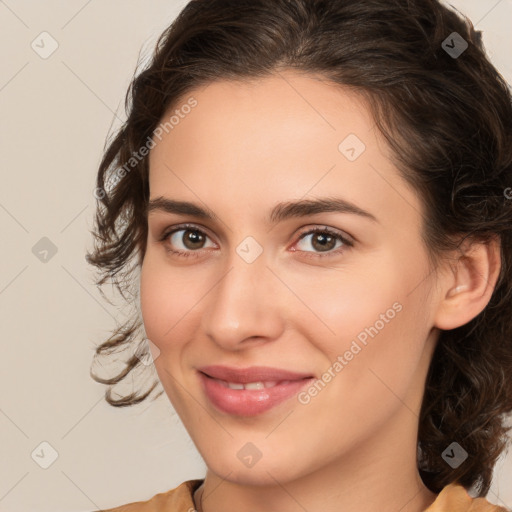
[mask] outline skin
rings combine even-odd
[[[161,197],[193,202],[214,211],[219,222],[154,210],[148,216],[148,240],[140,278],[140,300],[146,335],[161,351],[154,362],[162,385],[208,467],[205,482],[194,498],[202,493],[205,512],[236,511],[337,511],[421,512],[437,497],[421,483],[416,464],[418,419],[427,371],[440,329],[450,329],[468,322],[488,304],[500,264],[496,244],[468,246],[468,257],[458,260],[454,255],[432,273],[421,237],[421,199],[400,176],[366,106],[357,95],[314,77],[287,70],[250,83],[219,81],[189,92],[199,103],[150,152],[150,199]],[[320,378],[366,327],[373,326],[396,302],[403,307],[346,365],[308,404],[301,404],[295,397],[257,417],[240,417],[219,412],[204,395],[196,369],[209,363],[243,367],[263,365],[310,373]],[[265,218],[278,202],[339,196],[376,216],[377,222],[352,213],[328,212],[287,219],[273,226]],[[327,226],[354,241],[352,248],[336,240],[323,251],[316,235],[299,236],[308,230]],[[203,245],[190,245],[181,230],[162,241],[158,240],[165,230],[185,222],[194,224],[205,236]],[[350,132],[363,141],[367,149],[352,163],[337,148]],[[250,264],[235,252],[238,245],[251,235],[264,251]],[[245,467],[236,454],[249,441],[263,454],[254,467]],[[189,259],[166,252],[166,247],[194,254]]]

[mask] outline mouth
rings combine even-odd
[[[208,401],[218,410],[231,415],[242,416],[253,416],[261,414],[281,404],[296,395],[302,388],[311,383],[314,379],[313,375],[299,373],[281,369],[266,367],[252,367],[244,369],[240,369],[222,366],[207,366],[199,369],[198,374]]]
[[[278,385],[284,385],[288,384],[293,381],[288,380],[282,381],[260,381],[247,383],[229,382],[219,379],[213,379],[221,385],[230,389],[240,390],[245,389],[259,390],[261,389],[272,388]],[[209,377],[208,375],[205,376]]]

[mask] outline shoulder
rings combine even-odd
[[[183,482],[177,487],[166,492],[157,494],[148,500],[135,502],[127,504],[114,508],[102,510],[102,512],[195,512],[193,497],[193,493],[199,487],[203,481],[202,479],[195,479]]]
[[[444,487],[430,507],[428,507],[424,512],[511,512],[505,508],[490,503],[487,499],[482,497],[478,498],[471,498],[465,488],[459,484],[453,483]]]

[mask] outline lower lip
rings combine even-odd
[[[309,378],[293,381],[283,384],[278,384],[273,387],[256,390],[236,390],[224,386],[216,380],[207,376],[200,372],[198,372],[206,394],[211,403],[221,411],[232,415],[249,416],[254,416],[263,413],[287,400],[295,395],[304,387],[310,384],[315,379]]]

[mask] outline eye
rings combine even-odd
[[[297,251],[296,246],[299,246],[299,251],[307,253],[307,257],[322,257],[339,255],[355,244],[347,237],[338,232],[327,227],[319,228],[311,229],[301,234],[299,239],[291,250],[293,252]],[[187,224],[173,227],[172,229],[165,230],[163,234],[159,237],[159,241],[164,245],[166,251],[178,257],[195,257],[199,256],[202,250],[209,247],[216,247],[212,242],[210,246],[204,245],[209,238],[205,232],[194,225]],[[314,250],[310,251],[305,248],[307,238]]]
[[[313,254],[308,254],[308,257],[320,257],[336,255],[345,251],[347,247],[351,247],[354,245],[352,241],[338,232],[326,227],[321,228],[315,228],[301,234],[300,238],[296,245],[299,245],[310,237],[309,242],[315,251],[309,251],[302,248],[298,250],[309,253],[313,252]],[[291,249],[294,251],[297,249]]]
[[[173,228],[173,229],[165,231],[159,240],[164,244],[166,251],[181,257],[195,257],[205,246],[205,241],[210,238],[204,232],[193,225],[182,225]],[[211,245],[215,248],[215,243]]]

